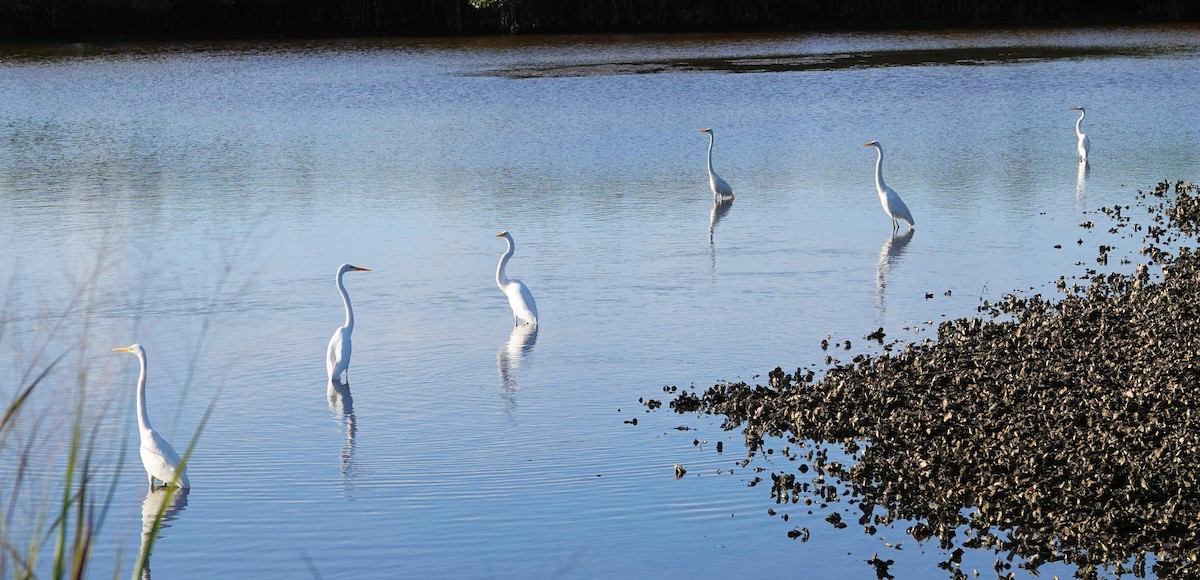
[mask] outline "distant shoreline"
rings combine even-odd
[[[64,42],[123,40],[208,40],[471,35],[795,31],[827,31],[1113,25],[1200,22],[1200,2],[1185,0],[655,0],[308,0],[60,0],[8,0],[0,3],[0,42],[31,41]]]

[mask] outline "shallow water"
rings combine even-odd
[[[903,576],[934,576],[945,555],[892,529],[871,537],[795,511],[789,523],[769,516],[765,492],[745,489],[756,464],[742,469],[740,436],[703,421],[645,411],[638,398],[662,397],[662,385],[706,385],[822,361],[822,338],[859,343],[879,326],[898,339],[944,318],[972,314],[978,301],[1082,272],[1109,237],[1077,225],[1162,179],[1194,178],[1194,83],[1200,52],[1196,28],[869,34],[559,37],[5,47],[0,60],[0,269],[5,275],[1,367],[10,377],[64,350],[72,353],[30,404],[48,424],[64,421],[63,399],[84,367],[89,411],[104,418],[98,443],[103,473],[118,477],[92,570],[131,569],[141,540],[145,488],[132,425],[136,359],[110,350],[137,341],[150,351],[149,405],[154,424],[182,449],[215,399],[189,470],[194,487],[153,549],[152,570],[163,577],[444,576],[764,576],[785,568],[816,577],[874,572],[864,561],[881,551]],[[374,270],[345,276],[356,314],[349,395],[325,392],[324,348],[343,316],[332,273],[345,261]],[[508,304],[493,282],[502,228],[512,232],[518,247],[508,272],[531,286],[542,318],[536,337],[513,329]],[[874,138],[885,146],[885,178],[913,210],[917,231],[895,241],[873,190]],[[714,208],[705,173],[706,126],[716,130],[715,167],[738,195],[732,205]],[[1093,158],[1085,174],[1075,161],[1074,106],[1085,105]],[[49,470],[63,456],[54,429],[45,428]],[[968,553],[966,560],[986,573],[995,557]],[[806,543],[785,536],[799,525],[812,530]]]

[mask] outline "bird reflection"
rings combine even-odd
[[[329,382],[327,392],[329,408],[336,420],[345,427],[345,440],[340,451],[340,458],[344,489],[347,495],[352,495],[356,471],[353,465],[353,459],[357,429],[356,418],[353,408],[353,399],[348,385],[335,380]]]
[[[1086,161],[1080,161],[1078,164],[1076,194],[1077,203],[1082,204],[1084,200],[1086,180],[1090,172],[1090,164]]]
[[[497,354],[497,363],[500,382],[501,396],[509,413],[515,410],[516,404],[515,395],[518,389],[518,385],[513,373],[519,370],[524,356],[531,351],[537,339],[537,329],[531,325],[521,325],[514,328],[508,340],[499,350]]]
[[[149,490],[144,500],[142,508],[142,519],[143,523],[140,548],[138,553],[139,562],[141,566],[141,579],[146,580],[151,580],[150,553],[152,545],[163,538],[163,533],[187,506],[190,489],[174,487],[161,487]]]
[[[715,277],[715,246],[714,237],[715,227],[719,222],[731,209],[734,201],[732,197],[724,198],[717,197],[714,203],[710,215],[709,233],[710,251],[710,260],[712,273]]]
[[[715,228],[719,222],[729,211],[732,207],[734,199],[730,198],[715,201],[711,210],[710,219],[709,235],[710,243],[713,241]]]
[[[908,229],[903,235],[891,235],[881,247],[877,263],[876,290],[876,306],[877,314],[881,319],[885,313],[885,300],[886,276],[892,266],[898,263],[905,252],[906,247],[915,233],[915,229]]]

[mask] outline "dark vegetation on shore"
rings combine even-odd
[[[993,550],[997,576],[1006,577],[1014,565],[1035,574],[1046,561],[1076,565],[1078,578],[1113,573],[1176,578],[1200,576],[1200,321],[1200,255],[1194,246],[1200,229],[1200,189],[1189,183],[1162,183],[1151,192],[1139,193],[1138,205],[1103,208],[1127,240],[1141,244],[1141,257],[1132,273],[1102,273],[1091,269],[1079,279],[1059,279],[1059,298],[1011,295],[979,307],[980,317],[942,322],[936,340],[880,345],[875,354],[859,354],[847,363],[828,356],[824,374],[808,369],[771,371],[768,385],[720,384],[699,393],[667,387],[675,412],[721,415],[724,429],[742,429],[752,458],[759,452],[796,461],[764,479],[755,475],[748,485],[768,487],[782,518],[793,515],[791,537],[807,540],[815,513],[839,529],[857,523],[869,534],[903,519],[913,523],[905,531],[918,542],[935,541],[948,557],[939,566],[955,579],[969,576],[960,566],[965,548]],[[890,577],[886,556],[870,559],[880,578]],[[1152,219],[1144,224],[1131,221],[1131,212],[1148,210]],[[1111,246],[1101,245],[1097,263],[1107,264]],[[882,343],[883,329],[867,337]]]
[[[907,28],[959,26],[967,27],[1095,24],[1200,21],[1200,2],[1185,0],[650,0],[0,0],[0,38],[49,40],[322,37],[470,34],[726,31]]]

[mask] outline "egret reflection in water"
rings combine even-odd
[[[138,556],[138,561],[141,566],[141,579],[147,580],[151,578],[150,558],[152,546],[164,537],[163,532],[169,528],[187,506],[190,490],[186,488],[175,488],[159,487],[148,491],[142,506],[142,527],[141,540]]]
[[[710,245],[714,239],[715,228],[719,221],[731,210],[734,201],[732,198],[725,198],[727,199],[715,200],[710,214],[709,235]]]
[[[497,354],[497,364],[500,381],[501,394],[510,413],[515,407],[515,395],[518,389],[518,385],[514,374],[520,369],[524,356],[530,352],[536,343],[538,333],[537,328],[531,325],[523,325],[514,327],[507,341],[499,350]]]
[[[356,471],[353,464],[353,460],[357,430],[356,416],[353,407],[353,399],[349,386],[333,379],[328,384],[327,392],[329,408],[335,419],[344,427],[345,439],[340,452],[340,461],[344,487],[347,494],[352,492]]]
[[[885,299],[886,277],[891,267],[898,263],[904,254],[907,246],[915,233],[915,229],[909,229],[901,235],[891,235],[881,247],[877,263],[876,282],[876,308],[877,314],[881,319],[886,312]]]
[[[734,201],[732,197],[727,198],[719,198],[715,199],[711,210],[709,228],[708,232],[709,236],[709,240],[710,260],[712,273],[715,277],[715,229],[720,220],[731,210]]]
[[[1076,197],[1077,202],[1081,207],[1085,197],[1086,180],[1090,172],[1090,165],[1085,161],[1079,161],[1078,166],[1077,176]]]

